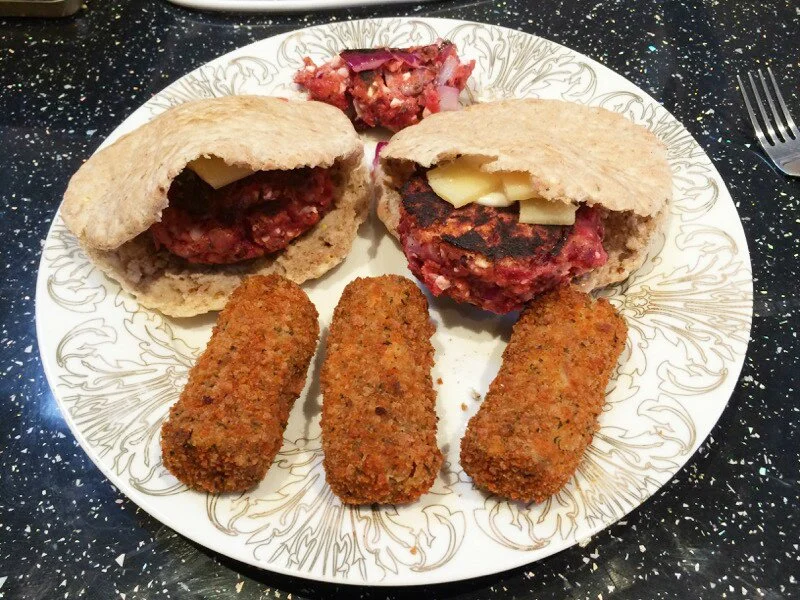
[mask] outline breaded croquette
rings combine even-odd
[[[187,385],[162,428],[161,445],[164,465],[182,482],[193,488],[210,492],[244,491],[258,484],[265,475],[281,445],[290,410],[304,387],[308,367],[315,350],[319,333],[318,316],[315,307],[299,286],[279,275],[249,277],[235,290],[220,315],[207,347],[190,372]]]
[[[435,328],[429,320],[427,301],[417,286],[407,279],[394,274],[371,278],[357,278],[346,287],[336,308],[330,330],[321,380],[323,395],[322,438],[327,481],[336,495],[346,504],[412,502],[430,489],[442,464],[443,456],[436,442],[437,417],[435,411],[436,398],[431,377],[434,351],[430,340]]]
[[[624,346],[627,334],[625,321],[606,300],[596,300],[576,289],[564,287],[541,296],[528,306],[515,326],[509,343],[503,354],[503,363],[478,412],[470,421],[461,445],[461,464],[476,485],[498,495],[516,500],[540,502],[560,490],[573,474],[592,439],[605,399],[605,388]]]

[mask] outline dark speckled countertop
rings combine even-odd
[[[791,2],[641,1],[469,0],[301,15],[241,16],[196,13],[158,1],[133,0],[123,3],[91,1],[78,15],[64,20],[0,20],[0,189],[2,222],[0,369],[0,592],[1,598],[416,598],[781,598],[800,597],[800,404],[798,386],[800,180],[782,176],[765,159],[754,141],[734,81],[737,72],[769,63],[781,77],[787,101],[800,117],[800,10]],[[685,124],[716,163],[740,211],[752,255],[756,294],[752,338],[742,375],[726,411],[699,452],[666,486],[622,521],[597,535],[584,547],[577,546],[535,564],[490,577],[420,590],[339,587],[286,577],[242,565],[189,542],[138,509],[106,480],[76,443],[59,412],[41,369],[34,326],[34,286],[41,246],[69,176],[121,120],[170,81],[224,52],[276,33],[326,21],[400,14],[450,17],[495,23],[548,37],[600,61],[644,88]]]

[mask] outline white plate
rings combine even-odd
[[[115,485],[151,515],[198,543],[230,557],[271,570],[312,579],[348,583],[408,585],[452,581],[494,573],[535,561],[591,536],[645,501],[689,459],[718,419],[737,381],[747,344],[752,313],[752,282],[748,251],[738,215],[722,180],[705,154],[681,124],[639,88],[590,59],[542,38],[494,26],[443,19],[381,19],[328,24],[266,39],[216,59],[175,82],[140,108],[111,135],[107,143],[175,104],[194,98],[243,93],[297,95],[290,78],[306,54],[320,61],[347,47],[423,44],[440,37],[453,40],[464,56],[477,60],[472,86],[475,97],[537,96],[605,106],[649,128],[666,143],[674,177],[674,201],[660,252],[626,283],[605,293],[626,318],[631,332],[595,438],[574,478],[560,493],[538,506],[509,502],[476,491],[458,463],[459,441],[496,371],[513,322],[433,298],[430,312],[437,325],[434,379],[443,378],[438,388],[439,439],[447,461],[431,492],[412,505],[394,508],[343,508],[325,484],[320,443],[319,359],[312,363],[308,385],[293,409],[280,454],[261,486],[245,494],[217,496],[188,491],[160,466],[159,425],[184,384],[188,370],[209,336],[215,315],[175,321],[143,308],[92,267],[58,217],[46,240],[37,286],[37,327],[45,371],[69,426],[89,456]],[[356,276],[391,272],[410,275],[399,248],[374,218],[363,227],[346,262],[322,278],[305,286],[326,328],[343,287]]]
[[[283,12],[309,10],[315,9],[330,10],[341,8],[359,6],[398,4],[413,2],[417,4],[432,0],[168,0],[174,4],[193,9],[215,11],[256,12]]]

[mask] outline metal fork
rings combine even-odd
[[[766,130],[766,135],[755,114],[741,77],[737,75],[738,84],[758,140],[763,149],[777,167],[787,175],[800,176],[800,133],[786,105],[771,69],[767,69],[777,100],[778,106],[774,103],[773,96],[761,70],[758,70],[758,78],[761,83],[762,89],[771,110],[772,122],[770,120],[759,93],[759,88],[751,71],[747,74],[750,82],[752,91]]]

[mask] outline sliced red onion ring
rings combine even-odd
[[[441,85],[436,89],[439,95],[440,105],[440,111],[453,111],[460,110],[461,106],[459,102],[459,97],[460,91],[456,87]]]

